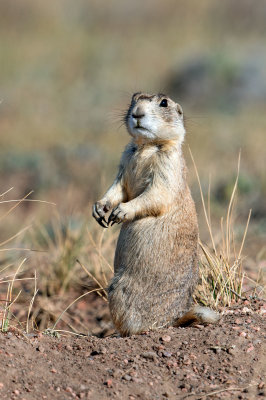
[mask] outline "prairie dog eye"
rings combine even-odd
[[[168,107],[168,104],[167,99],[163,99],[160,104],[159,106],[162,107]]]

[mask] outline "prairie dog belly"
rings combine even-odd
[[[184,235],[184,225],[181,232],[176,220],[178,210],[171,210],[171,212],[160,217],[149,217],[123,224],[118,240],[115,257],[115,275],[109,288],[109,298],[111,314],[115,325],[120,332],[125,335],[148,329],[153,329],[157,327],[167,325],[180,316],[189,309],[191,302],[191,296],[197,276],[197,228],[194,234],[190,232]]]

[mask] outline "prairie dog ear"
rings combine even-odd
[[[183,116],[183,111],[181,106],[177,103],[176,102],[176,107],[177,113],[181,116]]]
[[[132,101],[136,101],[139,96],[141,93],[142,92],[137,92],[133,94],[132,97]]]

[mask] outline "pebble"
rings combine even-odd
[[[43,346],[40,345],[35,349],[41,353],[44,353],[45,349]]]
[[[113,383],[111,379],[108,379],[105,383],[105,385],[109,388],[111,388],[113,385]]]
[[[141,354],[143,358],[148,359],[155,360],[157,356],[155,352],[146,352]]]
[[[1,381],[0,384],[0,391],[4,386],[4,385]]]
[[[260,332],[260,327],[255,326],[253,327],[252,328],[252,329],[258,332],[259,330]]]
[[[246,351],[248,353],[254,350],[254,346],[251,344],[250,344]]]
[[[200,329],[204,329],[204,326],[199,324],[196,324],[192,326],[194,327],[194,328],[202,330]]]
[[[133,378],[129,375],[127,374],[123,376],[123,379],[127,381],[131,381],[132,379]]]
[[[172,355],[172,353],[167,351],[163,351],[162,354],[164,357],[171,357]]]
[[[241,312],[245,314],[248,313],[252,313],[253,312],[250,308],[246,307],[243,307],[242,311]]]
[[[230,348],[226,351],[231,355],[236,355],[237,351],[235,348]]]
[[[246,337],[247,335],[247,333],[243,331],[239,333],[239,336],[242,337]]]
[[[171,336],[167,335],[163,335],[161,338],[162,341],[165,342],[170,342],[172,340]]]
[[[143,383],[143,379],[142,379],[138,377],[132,377],[132,381],[136,383],[142,384]]]
[[[118,369],[116,369],[112,372],[112,376],[116,378],[120,377],[123,373],[122,370]]]
[[[107,352],[107,351],[106,347],[102,346],[100,346],[99,349],[99,353],[104,354],[108,353]]]

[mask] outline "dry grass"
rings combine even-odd
[[[0,243],[1,260],[0,279],[0,328],[3,333],[12,328],[20,329],[23,331],[29,332],[31,323],[33,329],[33,322],[30,317],[33,305],[37,292],[37,280],[36,271],[34,271],[34,277],[24,275],[23,267],[25,266],[27,260],[24,256],[21,261],[19,256],[17,257],[16,262],[6,263],[9,258],[8,254],[21,251],[26,252],[31,251],[31,248],[21,247],[14,246],[10,248],[10,244],[14,242],[14,240],[21,237],[29,230],[30,226],[26,226]],[[13,312],[13,308],[24,294],[21,285],[33,280],[35,282],[33,295],[28,304],[24,304],[26,320],[20,321]],[[7,204],[12,206],[0,216],[0,223],[4,224],[7,217],[18,207],[24,202],[28,201],[51,204],[51,203],[39,200],[27,199],[32,193],[31,191],[21,199],[15,200],[5,200],[5,196],[14,189],[12,187],[0,195],[0,205]]]
[[[36,249],[41,247],[43,251],[35,254],[34,259],[40,266],[38,270],[38,292],[30,317],[35,321],[36,327],[42,331],[48,328],[53,332],[61,330],[66,327],[77,334],[81,332],[89,332],[90,328],[82,316],[75,313],[79,301],[84,302],[83,298],[95,292],[107,301],[106,288],[113,272],[111,265],[114,251],[117,233],[101,231],[94,224],[92,233],[87,226],[88,222],[78,218],[73,222],[73,218],[66,220],[56,214],[52,218],[51,223],[46,226],[41,225],[32,230],[29,239]]]
[[[214,308],[230,306],[232,302],[244,299],[243,294],[243,283],[245,278],[249,279],[253,284],[254,287],[249,295],[255,295],[258,282],[255,282],[246,276],[243,267],[243,250],[249,224],[251,215],[251,209],[249,211],[245,228],[240,242],[236,242],[235,228],[234,207],[236,203],[237,188],[239,176],[241,152],[239,153],[237,173],[230,200],[228,206],[225,218],[221,217],[220,232],[216,232],[214,237],[211,220],[210,203],[210,186],[209,184],[207,207],[206,205],[198,172],[191,150],[190,153],[195,170],[199,186],[204,214],[209,233],[211,246],[202,243],[199,239],[200,253],[200,283],[196,291],[195,297],[196,301]],[[261,278],[258,274],[258,280]],[[264,290],[262,284],[261,288]]]

